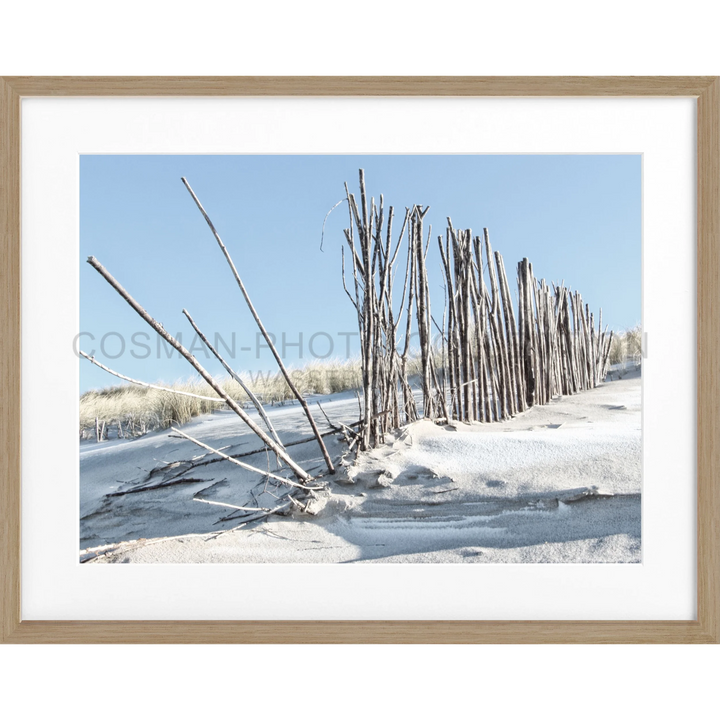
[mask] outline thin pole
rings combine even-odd
[[[310,487],[299,484],[293,481],[268,471],[263,470],[238,460],[226,454],[221,451],[210,446],[197,439],[192,437],[181,431],[176,427],[172,427],[171,430],[202,448],[244,469],[273,479],[283,484],[310,491],[313,489],[322,489],[318,487]]]
[[[292,380],[257,312],[254,307],[229,253],[205,210],[186,179],[182,177],[182,182],[188,190],[212,232],[229,265],[251,313],[275,359],[290,389],[297,399],[306,415],[319,445],[329,472],[334,475],[335,470],[326,447],[307,403]]]
[[[202,341],[211,351],[220,362],[233,379],[240,385],[257,410],[274,439],[279,445],[284,446],[258,398],[237,373],[236,374],[213,345],[209,341],[199,328],[187,310],[183,308],[183,312],[198,336]]]
[[[155,331],[159,335],[183,356],[226,403],[266,445],[271,450],[287,464],[298,478],[306,482],[313,480],[312,476],[291,459],[287,452],[259,427],[252,419],[224,390],[219,384],[184,346],[179,342],[134,299],[96,258],[90,256],[87,261],[118,293]]]
[[[148,388],[185,396],[191,397],[210,402],[225,403],[224,399],[219,397],[215,398],[196,394],[188,392],[176,390],[172,388],[155,385],[143,382],[121,374],[104,365],[91,356],[80,350],[79,354],[84,357],[92,363],[109,373],[123,380]]]

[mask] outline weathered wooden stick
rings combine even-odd
[[[492,371],[490,365],[489,345],[487,339],[487,335],[490,330],[487,316],[489,310],[486,300],[486,288],[483,273],[482,250],[480,237],[476,236],[473,241],[473,249],[477,272],[477,285],[475,289],[475,313],[477,326],[475,339],[477,348],[478,366],[478,373],[480,377],[480,389],[481,417],[484,422],[493,422],[493,405],[495,401],[492,391]]]
[[[447,352],[446,357],[447,368],[444,376],[447,380],[451,394],[450,400],[452,416],[446,412],[446,416],[456,419],[461,418],[461,409],[456,391],[460,384],[457,375],[457,344],[456,340],[457,322],[456,293],[450,268],[450,227],[446,234],[446,245],[443,249],[442,236],[438,236],[438,244],[443,268],[445,273],[446,289],[445,295],[446,301],[446,325],[446,333],[444,339]]]
[[[511,392],[510,394],[511,404],[510,410],[513,415],[520,409],[518,399],[520,394],[519,389],[519,362],[517,344],[517,333],[514,312],[502,255],[496,250],[494,254],[497,267],[500,290],[502,299],[507,345]]]
[[[550,333],[553,375],[553,396],[562,394],[561,384],[562,380],[562,376],[560,368],[560,362],[558,335],[558,316],[556,312],[554,294],[548,289],[546,300],[548,313],[550,321]]]
[[[550,372],[547,348],[547,323],[546,310],[544,302],[544,281],[539,281],[535,278],[533,278],[536,309],[536,324],[539,366],[539,371],[541,379],[541,404],[547,403],[549,399],[548,392],[548,387],[550,380]]]
[[[467,279],[465,288],[467,313],[467,337],[468,349],[467,358],[469,369],[468,378],[471,384],[470,409],[468,416],[473,422],[479,418],[478,403],[480,395],[480,385],[478,369],[476,360],[477,348],[473,341],[477,317],[475,302],[476,289],[477,283],[473,258],[473,242],[471,229],[465,230],[464,250]]]
[[[430,345],[430,329],[429,325],[430,307],[427,273],[423,243],[423,220],[430,207],[423,209],[417,206],[415,218],[417,289],[416,301],[417,319],[421,353],[421,361],[423,377],[423,417],[432,419],[435,415],[435,411],[429,358],[431,350]]]
[[[528,262],[526,270],[525,283],[527,320],[526,327],[529,339],[528,342],[531,349],[530,359],[531,367],[531,375],[534,380],[534,392],[533,405],[541,404],[541,377],[538,372],[538,355],[539,349],[536,342],[536,314],[534,302],[534,280],[531,268],[532,264]]]
[[[476,296],[476,288],[477,284],[472,256],[472,229],[467,229],[463,231],[457,231],[458,243],[458,248],[461,254],[461,281],[458,288],[459,294],[460,313],[462,317],[462,328],[464,347],[461,353],[461,361],[466,367],[464,374],[468,392],[464,393],[463,402],[467,405],[464,413],[467,422],[475,422],[478,418],[478,395],[479,385],[476,361],[477,349],[474,345],[475,330],[477,321]]]
[[[567,366],[568,380],[568,386],[571,390],[570,394],[577,392],[577,382],[573,360],[572,339],[570,328],[568,297],[568,291],[565,287],[561,288],[560,298],[562,317],[562,333],[564,348],[564,359]]]
[[[335,425],[330,419],[321,404],[317,402],[318,406],[326,420],[329,426],[337,432],[341,432],[345,433],[350,432],[354,436],[358,436],[358,433],[354,429],[338,420],[338,425]]]
[[[408,222],[410,214],[408,208],[406,208],[406,212],[404,220],[398,240],[397,244],[390,263],[390,267],[393,267],[397,257]],[[388,230],[388,236],[390,236],[390,224]]]
[[[532,271],[532,263],[531,266],[531,281],[530,285],[531,295],[531,302],[534,309],[533,326],[533,341],[535,349],[535,358],[536,377],[538,378],[537,389],[538,396],[536,402],[538,404],[544,404],[546,401],[545,384],[546,376],[543,337],[544,333],[542,304],[540,298],[540,289]]]
[[[601,368],[604,348],[603,344],[604,338],[604,334],[602,331],[602,308],[599,308],[598,319],[598,331],[596,337],[596,344],[594,348],[595,361],[596,383],[597,384],[602,381],[601,374]]]
[[[499,371],[501,391],[501,405],[503,416],[506,419],[512,416],[515,412],[512,400],[512,389],[509,353],[506,334],[503,330],[500,307],[500,300],[501,296],[493,263],[494,256],[491,247],[488,228],[484,228],[484,237],[489,276],[491,281],[492,295],[491,324],[496,337],[496,341],[499,351],[500,366]]]
[[[571,330],[572,357],[577,381],[577,392],[581,391],[585,389],[584,384],[584,376],[582,370],[581,360],[580,339],[578,325],[579,321],[577,317],[575,293],[568,291],[569,313],[572,319]]]
[[[501,399],[500,374],[501,370],[501,363],[497,341],[497,331],[492,313],[490,312],[491,302],[487,286],[485,286],[484,304],[486,311],[486,331],[484,335],[486,363],[488,375],[488,386],[490,398],[491,422],[503,420],[503,409]]]
[[[363,266],[365,270],[364,277],[362,342],[364,350],[363,377],[364,423],[362,430],[362,448],[367,449],[371,444],[374,409],[372,381],[374,374],[375,354],[373,350],[374,322],[373,302],[374,288],[374,268],[372,264],[371,249],[371,230],[368,226],[368,214],[364,170],[359,169],[359,180],[361,195],[362,219],[358,224],[360,251]],[[357,210],[353,202],[354,214],[359,221]]]
[[[470,255],[471,251],[470,244],[471,230],[457,232],[457,241],[456,245],[458,265],[459,314],[461,319],[461,349],[460,358],[462,363],[463,419],[467,422],[472,422],[475,418],[473,401],[474,377],[474,370],[472,361],[471,342],[472,329],[471,306],[473,288]]]
[[[268,471],[260,469],[236,459],[206,444],[199,440],[188,435],[174,426],[170,429],[184,438],[203,448],[244,469],[273,479],[283,484],[307,490],[321,489],[321,486],[313,486],[303,485]]]
[[[220,397],[210,397],[183,391],[176,390],[172,388],[147,383],[128,377],[117,372],[104,365],[91,356],[80,350],[79,354],[97,366],[109,373],[121,379],[134,384],[148,388],[199,399],[206,401],[225,404],[225,400]]]
[[[542,287],[538,283],[537,279],[533,276],[533,296],[535,304],[535,334],[537,351],[538,377],[540,378],[539,389],[539,403],[544,405],[547,401],[546,386],[548,376],[545,353],[545,326],[544,309],[542,301]]]
[[[487,292],[483,276],[482,261],[477,266],[477,281],[473,291],[473,305],[475,320],[475,325],[472,338],[476,348],[478,384],[479,392],[478,412],[481,422],[491,422],[495,421],[494,410],[495,397],[493,390],[493,377],[491,364],[492,360],[490,352],[490,335],[491,331],[488,316]],[[474,239],[476,250],[478,246],[477,235]]]
[[[407,423],[417,419],[417,409],[414,397],[407,378],[407,360],[409,351],[412,325],[412,309],[414,300],[415,284],[415,273],[414,269],[415,255],[414,245],[415,241],[414,229],[408,232],[407,273],[409,277],[409,288],[407,301],[405,339],[404,348],[400,360],[400,372],[406,418]]]
[[[431,376],[435,390],[437,402],[439,409],[442,414],[441,417],[448,418],[448,410],[444,390],[441,386],[438,376],[433,355],[431,354],[430,358],[431,372]],[[434,420],[440,420],[437,416]]]
[[[159,335],[183,356],[226,403],[264,443],[290,467],[298,478],[306,482],[314,480],[304,469],[294,462],[284,449],[280,446],[255,423],[252,419],[224,390],[219,384],[202,366],[191,353],[142,307],[118,282],[97,259],[91,256],[88,261],[118,293],[155,331]]]
[[[596,388],[597,382],[597,355],[596,340],[594,322],[594,314],[590,312],[589,325],[589,338],[590,344],[589,351],[591,367],[591,386]]]
[[[352,296],[348,290],[345,279],[345,268],[344,249],[343,245],[341,248],[341,258],[342,278],[343,288],[354,307],[358,312],[358,306],[356,300]]]
[[[348,201],[348,205],[350,217],[350,231],[352,234],[353,221],[358,230],[359,236],[362,234],[362,226],[359,218],[357,204],[354,194],[350,193],[346,182],[344,185]],[[359,255],[357,256],[358,266],[360,263]],[[364,268],[361,269],[364,275]]]
[[[470,330],[467,304],[468,298],[468,280],[465,266],[466,260],[462,251],[462,245],[464,238],[453,226],[451,218],[447,217],[448,226],[446,232],[447,273],[452,310],[452,333],[450,343],[450,350],[452,354],[451,366],[453,371],[453,376],[451,381],[452,397],[455,407],[455,418],[459,420],[467,420],[470,394],[467,383],[469,358],[468,353]],[[452,272],[450,268],[450,259],[452,258]]]
[[[225,507],[237,510],[253,512],[258,512],[271,513],[276,511],[276,509],[259,507],[253,508],[226,503],[216,501],[212,501],[195,497],[191,500],[217,506]]]
[[[241,516],[237,518],[233,518],[234,513],[230,513],[227,517],[219,519],[222,521],[234,519],[242,519],[244,522],[233,528],[216,533],[211,537],[216,537],[226,532],[231,532],[240,528],[252,522],[254,522],[268,516],[282,511],[288,508],[292,504],[294,499],[289,494],[285,497],[291,498],[286,502],[284,502],[273,508],[267,511],[256,509],[251,518],[247,516]],[[203,501],[209,503],[211,501]]]
[[[298,400],[306,416],[319,445],[329,472],[335,473],[334,467],[317,426],[306,401],[295,385],[260,318],[251,300],[228,251],[215,228],[212,222],[187,180],[183,176],[182,181],[189,192],[206,221],[227,261],[249,309],[255,321],[274,357],[291,391]]]
[[[603,376],[607,375],[607,371],[609,363],[610,353],[612,345],[612,340],[615,334],[611,331],[607,341],[607,346],[605,351],[605,355],[603,365]]]
[[[571,296],[572,300],[573,314],[574,339],[575,343],[576,359],[580,381],[580,386],[582,390],[587,389],[587,368],[584,353],[585,348],[584,343],[584,336],[582,328],[582,317],[581,300],[576,290]]]
[[[517,270],[518,306],[518,342],[519,356],[520,386],[522,390],[521,406],[523,410],[527,409],[529,405],[527,388],[529,380],[527,374],[527,367],[525,361],[526,345],[525,324],[526,320],[524,302],[524,293],[522,277],[522,263],[517,263]]]
[[[183,313],[186,317],[202,342],[208,347],[230,375],[241,387],[256,408],[260,416],[277,444],[284,447],[273,425],[259,400],[254,393],[243,380],[229,365],[209,341],[199,328],[187,310],[183,309]]]
[[[357,274],[362,271],[357,253],[355,249],[352,220],[353,213],[351,208],[354,207],[354,197],[350,203],[351,196],[348,191],[347,184],[345,184],[346,193],[348,196],[348,203],[350,218],[350,229],[345,231],[348,244],[352,251],[354,287],[355,293],[355,298],[354,305],[356,310],[361,338],[361,361],[363,368],[365,364],[365,347],[362,339],[364,336],[364,319],[363,312],[361,308],[360,291],[361,281]]]
[[[581,334],[583,357],[584,367],[586,382],[586,389],[590,389],[592,386],[591,367],[591,361],[589,349],[589,337],[585,313],[583,310],[583,303],[581,297],[579,301]]]
[[[572,293],[565,288],[564,295],[565,329],[566,333],[568,352],[568,360],[571,370],[571,376],[573,384],[573,392],[576,393],[582,389],[581,383],[581,379],[577,357],[576,338],[574,330],[575,326],[574,317],[574,312],[572,309]],[[571,311],[572,313],[572,324],[571,321]]]
[[[532,324],[532,312],[529,283],[530,282],[529,261],[525,257],[519,264],[518,269],[519,290],[522,306],[522,327],[521,350],[525,382],[526,404],[529,408],[535,404],[536,392],[536,378],[534,368],[534,356]]]

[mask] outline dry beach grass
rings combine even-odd
[[[118,429],[121,435],[134,436],[188,422],[193,418],[221,408],[224,404],[137,385],[125,384],[85,392],[80,399],[80,438],[94,437],[96,420],[105,425],[111,437],[117,437]],[[311,363],[301,368],[290,371],[297,386],[304,395],[324,395],[359,388],[361,383],[360,360],[328,360]],[[294,397],[281,374],[269,372],[241,373],[243,380],[264,405],[274,405],[293,401]],[[210,397],[217,395],[201,380],[184,380],[166,385],[172,390]],[[242,404],[250,403],[248,396],[236,381],[228,376],[219,380],[222,387],[233,399]]]

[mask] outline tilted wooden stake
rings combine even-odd
[[[183,356],[226,403],[266,445],[271,450],[286,463],[297,477],[306,482],[313,480],[312,476],[296,463],[292,459],[283,448],[279,445],[257,425],[247,413],[230,397],[213,377],[205,370],[191,353],[179,342],[134,299],[96,258],[90,256],[87,261],[118,293],[155,331],[159,335]]]
[[[205,449],[242,468],[250,471],[273,479],[281,483],[286,485],[310,491],[317,489],[323,489],[319,486],[304,486],[275,474],[271,472],[260,469],[236,459],[208,445],[197,439],[192,437],[181,431],[176,427],[171,427],[172,431],[177,433],[184,438]]]
[[[273,438],[280,446],[284,447],[273,425],[258,398],[237,373],[236,374],[213,345],[209,341],[199,328],[187,310],[183,308],[183,312],[198,336],[202,341],[211,351],[230,375],[241,387],[256,408]]]
[[[308,404],[293,382],[280,357],[251,300],[228,251],[220,237],[207,213],[186,179],[182,176],[181,180],[191,195],[201,213],[205,219],[228,263],[251,313],[275,359],[291,391],[296,397],[307,417],[321,450],[329,472],[334,475],[335,470],[319,430],[311,413]]]
[[[210,402],[225,403],[223,398],[216,398],[205,396],[183,391],[176,390],[172,388],[155,385],[143,382],[121,374],[104,365],[91,356],[80,350],[79,354],[97,366],[109,373],[119,378],[134,384],[148,388],[199,399]]]

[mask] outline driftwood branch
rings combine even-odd
[[[96,258],[90,256],[88,261],[118,293],[155,331],[161,337],[180,353],[226,403],[264,443],[271,450],[287,464],[298,478],[304,482],[313,481],[312,477],[289,456],[286,451],[258,426],[239,404],[232,399],[191,353],[139,304],[119,283]]]
[[[199,399],[210,402],[225,403],[224,399],[220,397],[211,397],[178,390],[171,388],[147,383],[128,377],[117,372],[104,365],[91,356],[80,350],[79,354],[108,373],[131,383],[148,388]]]
[[[346,198],[343,198],[334,205],[327,213],[324,218],[322,227],[320,249],[322,253],[323,250],[324,234],[326,222],[328,218],[332,211],[338,207],[341,203],[346,201]]]
[[[272,513],[277,511],[278,509],[258,507],[254,508],[215,501],[208,500],[195,497],[191,499],[194,501],[212,505],[230,508],[236,510],[251,512],[255,513],[256,512]]]
[[[254,405],[277,444],[284,447],[273,425],[259,400],[254,393],[238,374],[234,372],[227,362],[223,358],[199,328],[187,310],[183,309],[183,313],[186,317],[200,339],[211,351],[230,375],[240,386]]]
[[[344,245],[341,249],[341,256],[342,278],[342,282],[344,290],[357,312],[358,310],[358,306],[356,300],[354,300],[347,288],[345,276],[345,268]]]
[[[335,473],[334,467],[317,426],[306,401],[293,382],[257,312],[241,279],[233,261],[227,249],[214,226],[210,218],[184,176],[181,180],[189,192],[207,223],[227,261],[249,309],[258,327],[274,357],[290,389],[301,405],[319,445],[329,472]]]
[[[266,470],[262,470],[251,465],[238,460],[196,439],[179,430],[177,427],[171,427],[172,431],[197,445],[246,470],[268,477],[286,485],[311,491],[322,488],[319,486],[314,486],[302,485],[293,481],[273,473]]]
[[[347,438],[347,432],[352,433],[353,436],[358,436],[358,433],[354,429],[338,420],[337,425],[332,422],[325,411],[319,401],[317,404],[322,413],[331,429],[332,429],[336,432],[342,432]]]

